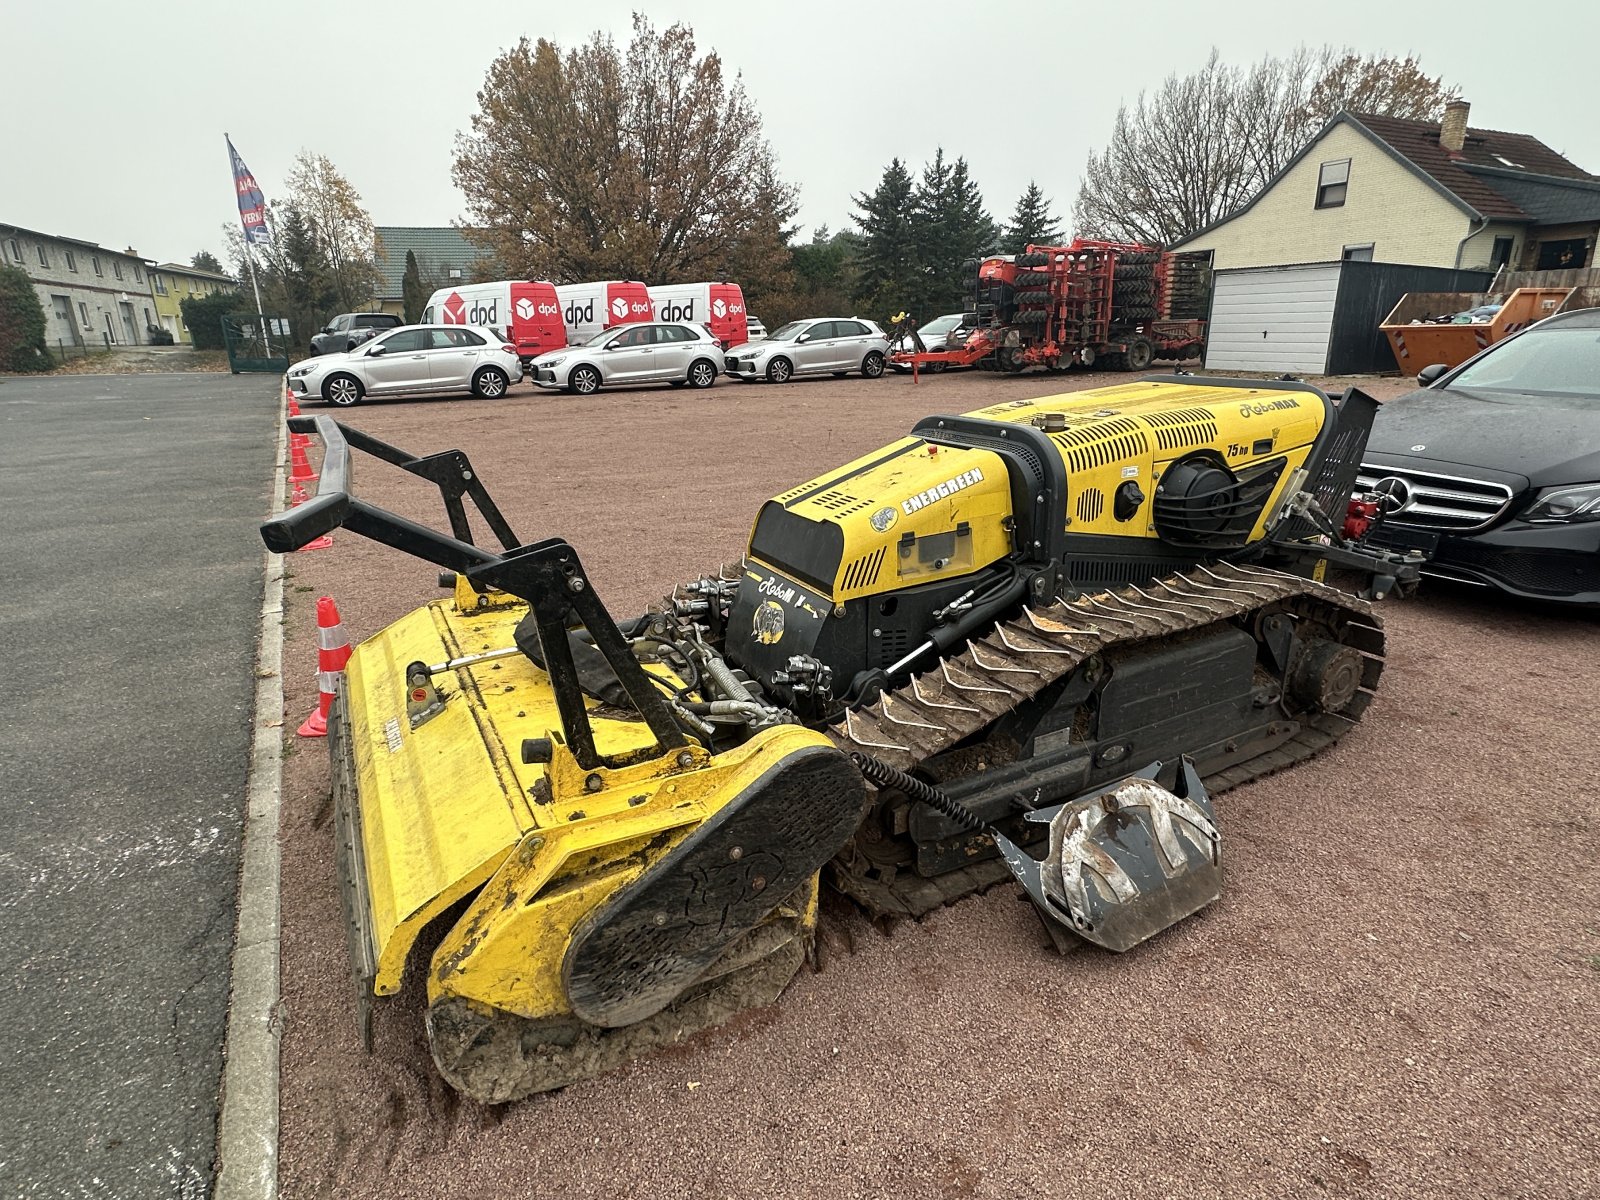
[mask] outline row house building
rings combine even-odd
[[[175,342],[188,343],[192,340],[183,322],[179,302],[186,296],[236,290],[238,284],[229,277],[178,264],[158,263],[140,257],[133,249],[118,252],[87,241],[0,223],[0,260],[26,271],[33,283],[46,316],[48,341],[52,347],[119,346],[151,344],[155,330],[167,330]]]

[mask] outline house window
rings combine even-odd
[[[69,250],[64,252],[65,260],[66,265],[69,271],[76,272],[75,258],[74,253]]]
[[[1346,261],[1373,261],[1374,243],[1343,246],[1342,259]]]
[[[123,279],[123,273],[121,265],[119,261],[113,260],[112,265],[115,278],[119,280]]]
[[[103,270],[98,256],[91,256],[91,264],[93,271],[96,276],[103,276]]]
[[[14,261],[20,264],[23,260],[23,256],[19,240],[13,238],[9,243],[9,247],[11,255]]]
[[[462,270],[452,268],[447,271],[449,280],[460,280],[462,277]]]
[[[1350,159],[1344,159],[1321,164],[1315,205],[1316,209],[1339,207],[1345,203],[1350,166]]]
[[[1507,265],[1510,261],[1514,245],[1514,236],[1497,236],[1494,240],[1491,255],[1490,265],[1496,267]]]
[[[82,323],[85,328],[90,328],[90,322],[85,302],[79,302],[79,309],[82,320]]]
[[[43,244],[38,244],[36,248],[39,264],[43,267],[49,267],[49,262],[46,250]]]
[[[143,282],[144,280],[142,268],[139,264],[135,264],[133,268],[136,282]]]
[[[153,272],[151,276],[152,285],[156,294],[162,296],[168,295],[163,278],[157,273]]]

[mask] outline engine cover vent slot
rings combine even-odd
[[[842,590],[849,591],[859,588],[871,586],[876,583],[886,551],[886,547],[881,547],[875,551],[856,560],[846,569],[842,583]]]
[[[833,516],[840,517],[863,510],[870,506],[871,501],[862,499],[840,489],[832,489],[813,497],[812,502],[825,509]]]
[[[1148,444],[1145,434],[1137,422],[1130,418],[1115,418],[1101,421],[1064,432],[1050,435],[1065,451],[1069,470],[1074,473],[1083,473],[1117,462],[1126,462],[1140,458],[1145,454]]]
[[[1213,415],[1206,409],[1180,409],[1169,412],[1145,414],[1142,419],[1148,425],[1152,426],[1158,446],[1163,450],[1172,451],[1214,444],[1219,436]]]
[[[1098,488],[1089,487],[1085,489],[1079,494],[1076,505],[1076,513],[1078,520],[1087,523],[1096,521],[1104,511],[1105,499],[1104,493]]]
[[[909,651],[911,644],[909,630],[902,628],[885,628],[880,631],[878,636],[872,639],[875,644],[877,661],[875,665],[879,667],[885,667],[898,661]]]

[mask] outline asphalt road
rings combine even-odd
[[[0,380],[0,770],[5,835],[0,841],[0,1033],[6,1059],[0,1096],[0,1195],[193,1198],[205,1196],[212,1176],[262,578],[257,521],[267,505],[278,394],[277,379],[211,374]]]

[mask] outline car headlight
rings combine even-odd
[[[294,367],[289,373],[291,378],[302,378],[310,374],[317,369],[316,364]]]
[[[566,361],[567,356],[559,355],[552,358],[547,358],[538,360],[535,365],[540,367],[553,368],[557,367]]]
[[[1536,523],[1562,523],[1600,520],[1600,482],[1544,489],[1522,513],[1523,520]]]

